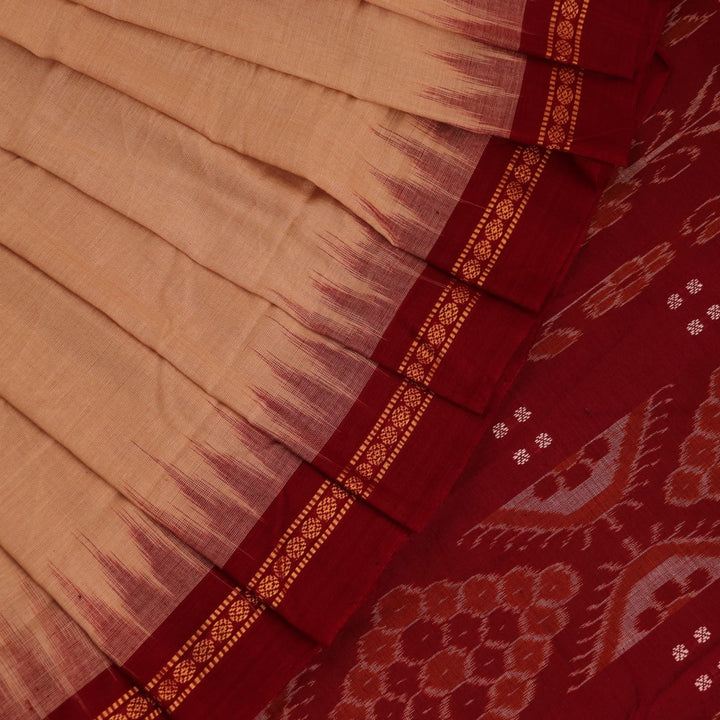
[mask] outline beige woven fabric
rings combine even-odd
[[[516,49],[520,46],[523,18],[527,5],[527,0],[364,0],[374,5],[441,27],[445,27],[499,46]]]
[[[39,165],[104,204],[136,221],[203,265],[244,289],[280,306],[312,327],[365,354],[371,352],[403,297],[422,269],[418,260],[396,250],[315,187],[231,152],[150,108],[66,68],[37,58],[6,41],[0,41],[0,56],[8,72],[0,81],[0,87],[8,102],[0,110],[0,143],[5,149]],[[348,253],[363,268],[362,277],[348,272]],[[124,118],[118,132],[117,117]]]
[[[269,0],[260,4],[251,0],[210,0],[201,4],[188,0],[159,0],[151,4],[122,0],[84,0],[80,4],[133,23],[348,93],[352,96],[478,132],[503,135],[511,126],[526,64],[524,56],[474,41],[363,2],[350,3],[333,0]]]
[[[4,0],[5,17],[0,34],[40,57],[53,59],[124,93],[198,131],[210,140],[306,179],[335,198],[394,243],[424,258],[458,201],[490,137],[429,121],[377,104],[366,102],[314,83],[114,19],[63,0],[39,0],[31,4],[18,0]]]

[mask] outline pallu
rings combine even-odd
[[[566,413],[579,387],[602,385],[581,358],[545,375],[541,406],[555,393],[557,417],[512,451],[487,444],[532,427],[529,400],[508,420],[506,396],[523,366],[579,342],[581,327],[549,324],[547,308],[579,250],[614,165],[670,158],[666,144],[630,145],[644,117],[665,131],[675,104],[656,109],[673,54],[658,44],[668,4],[647,0],[627,8],[614,0],[352,2],[341,0],[169,2],[0,0],[0,468],[0,715],[3,719],[116,720],[251,718],[348,622],[394,553],[432,519],[432,537],[455,527],[441,501],[461,475],[457,496],[472,481],[482,502],[475,525],[531,483],[514,470],[563,447],[559,428],[603,429]],[[485,632],[477,580],[464,628],[467,679],[460,679],[451,647],[432,644],[448,611],[424,597],[410,641],[387,634],[386,654],[363,650],[365,689],[339,697],[285,694],[264,714],[300,712],[311,718],[514,717],[518,692],[501,673],[490,677],[495,706],[480,707],[476,688],[485,688],[478,633]],[[567,618],[553,592],[580,596],[573,568],[560,556],[545,571],[524,527],[511,525],[503,539],[484,544],[485,564],[504,546],[508,568],[488,570],[468,551],[476,577],[513,575],[522,587],[542,582],[538,603]],[[379,674],[428,645],[427,673],[459,682],[433,685],[437,706],[422,707]],[[693,49],[712,11],[679,7],[671,18]],[[708,76],[705,96],[714,90],[710,52],[690,51],[675,60],[691,77]],[[558,666],[546,707],[581,681]],[[596,235],[580,255],[594,276],[608,264],[592,254]],[[615,220],[629,202],[616,182],[617,202],[602,207]],[[719,346],[709,329],[700,337],[708,363]],[[544,628],[537,651],[545,659],[556,633]],[[704,241],[698,261],[709,269],[714,245]],[[623,280],[604,289],[609,304],[624,292]],[[324,682],[317,676],[293,681],[303,692]],[[596,447],[582,467],[610,463]],[[400,618],[411,618],[415,599],[399,600]],[[608,374],[618,373],[629,356],[620,348]],[[654,626],[647,624],[620,647],[629,648]],[[673,253],[646,256],[652,269]],[[504,595],[487,601],[507,615]],[[587,413],[600,423],[614,409]]]

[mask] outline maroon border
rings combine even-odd
[[[648,62],[653,52],[669,7],[668,0],[601,0],[590,0],[584,22],[579,55],[577,65],[586,69],[630,79]],[[528,0],[524,17],[519,50],[532,56],[553,59],[547,55],[548,34],[554,4],[545,0]]]
[[[511,134],[512,139],[526,143],[537,143],[550,148],[565,149],[572,153],[616,165],[626,165],[633,136],[648,108],[654,105],[667,77],[669,70],[661,54],[656,53],[632,81],[589,71],[573,70],[581,85],[577,119],[568,148],[554,145],[552,138],[540,137],[549,100],[553,93],[554,71],[564,69],[555,63],[530,60],[527,64]]]
[[[518,344],[532,326],[534,319],[530,313],[486,293],[471,289],[470,294],[473,305],[434,375],[426,386],[435,393],[475,412],[481,412],[485,409],[497,377],[514,353]],[[408,351],[438,299],[441,290],[447,286],[452,279],[432,267],[427,267],[406,297],[372,355],[372,359],[386,367],[399,368]]]
[[[606,164],[560,152],[553,151],[511,236],[492,271],[482,287],[488,293],[531,311],[538,311],[548,297],[555,276],[576,244],[576,228],[588,219],[613,168]],[[427,258],[428,263],[449,272],[477,224],[513,154],[519,145],[514,142],[492,137],[460,200]]]

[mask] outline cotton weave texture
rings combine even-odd
[[[720,358],[716,198],[718,170],[717,5],[707,0],[619,2],[615,0],[266,0],[156,0],[0,0],[0,716],[1,720],[444,719],[581,718],[612,688],[609,720],[634,717],[636,695],[652,720],[702,717],[720,671],[704,667],[720,633],[707,613],[717,589],[715,389]],[[685,693],[670,670],[639,672],[633,696],[624,658],[667,643],[688,650],[694,693]],[[709,634],[697,659],[686,633]]]

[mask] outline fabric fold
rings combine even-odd
[[[34,125],[39,128],[45,122],[39,101],[33,104],[34,120],[21,129],[20,121],[27,103],[20,85],[5,84],[16,115],[0,142],[115,210],[130,217],[200,263],[248,292],[275,304],[316,333],[325,334],[345,346],[459,404],[481,412],[493,387],[493,377],[508,361],[532,321],[530,314],[474,289],[466,288],[391,246],[332,201],[306,184],[280,175],[221,148],[103,86],[96,86],[106,103],[88,104],[83,95],[90,81],[60,67],[48,66],[8,44],[8,54],[43,74],[57,70],[64,79],[62,97],[47,94],[45,108],[56,102],[55,145],[40,147],[29,139]],[[114,112],[112,102],[138,113],[139,125],[122,138],[102,135]],[[154,159],[162,157],[168,145],[165,128],[199,147],[159,168]],[[570,232],[549,256],[562,261],[577,238]],[[251,177],[274,194],[272,205],[257,203],[258,192],[250,183]],[[132,182],[111,180],[109,172],[121,165],[135,172]],[[216,161],[200,178],[193,175],[202,153]],[[479,345],[487,348],[471,369],[464,358]],[[124,148],[131,143],[145,152],[138,160],[124,156]],[[94,113],[91,120],[70,124],[79,108]],[[595,195],[589,192],[581,212],[588,212]],[[162,192],[167,200],[159,207],[151,193]],[[292,274],[298,279],[292,285],[281,281]],[[61,107],[68,122],[58,119]],[[210,187],[218,188],[209,203]]]
[[[398,147],[413,162],[409,170],[385,168],[382,173],[365,164],[364,178],[372,185],[347,183],[351,196],[336,192],[337,184],[327,188],[396,244],[421,257],[426,255],[432,264],[495,295],[529,309],[537,309],[548,293],[545,278],[554,277],[556,269],[546,263],[563,264],[573,243],[575,224],[590,212],[602,184],[603,167],[563,155],[520,147],[493,138],[488,145],[470,134],[414,125],[412,118],[402,119],[407,132],[426,135],[421,145],[404,139]],[[456,174],[454,194],[445,194],[440,186],[447,168]],[[336,174],[343,168],[357,168],[358,158],[340,156]],[[286,169],[302,171],[317,182],[318,178],[307,165],[286,164]],[[398,144],[401,136],[393,131],[385,148]],[[469,160],[476,152],[479,156],[474,174]],[[452,153],[440,164],[439,159],[447,152]],[[333,229],[329,234],[336,236],[341,231]],[[437,223],[447,217],[445,225]],[[388,153],[383,150],[386,165]]]
[[[554,151],[543,151],[433,123],[354,99],[339,93],[154,33],[57,0],[44,0],[49,10],[39,18],[54,17],[40,36],[36,32],[36,15],[23,5],[3,32],[40,56],[53,58],[118,89],[195,129],[215,142],[308,179],[401,248],[472,285],[533,311],[539,307],[548,293],[546,278],[553,277],[571,251],[562,245],[574,236],[573,228],[589,214],[609,170],[605,165]],[[236,110],[241,101],[244,114],[254,117],[265,116],[270,124],[282,106],[292,117],[292,123],[275,123],[273,133],[265,132],[266,124],[240,121]],[[657,81],[646,91],[640,113],[644,115],[658,91]],[[70,32],[81,33],[86,40],[83,45],[63,43]],[[209,65],[219,80],[210,85],[201,81]],[[273,103],[268,105],[266,87],[273,87]],[[309,142],[294,142],[298,132]],[[129,49],[132,64],[123,59]]]

